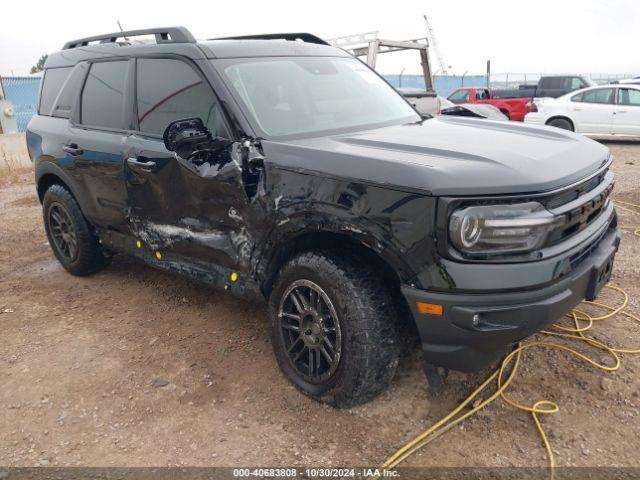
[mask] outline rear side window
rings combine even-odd
[[[85,75],[88,66],[85,64],[78,64],[71,73],[65,82],[59,95],[58,95],[53,107],[52,116],[62,118],[70,118],[74,106],[79,97],[80,92]]]
[[[45,71],[42,88],[38,113],[41,115],[50,115],[53,104],[72,69],[72,67],[65,67],[61,68],[52,68]]]
[[[582,94],[582,102],[588,103],[603,104],[609,104],[613,103],[613,97],[614,89],[610,88],[601,88],[587,91]]]
[[[123,129],[123,108],[125,80],[127,69],[127,61],[113,61],[92,64],[83,89],[81,105],[81,123],[85,125],[117,129]]]
[[[575,90],[589,86],[580,78],[578,77],[572,77],[565,83],[569,83],[565,87],[571,90]]]
[[[571,101],[574,102],[581,102],[583,101],[584,91],[583,93],[579,93],[571,97]]]
[[[540,81],[539,87],[549,89],[563,89],[564,77],[543,77]]]
[[[201,118],[214,136],[226,136],[220,109],[216,98],[211,88],[193,68],[185,62],[174,59],[137,59],[137,111],[139,130],[146,133],[161,135],[171,121],[194,117]]]

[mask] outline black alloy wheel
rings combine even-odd
[[[320,286],[309,280],[300,279],[292,283],[282,297],[279,314],[281,334],[291,366],[308,382],[316,384],[324,382],[332,376],[338,367],[342,349],[342,338],[339,320],[335,309],[329,297]]]
[[[75,228],[70,215],[66,208],[58,202],[50,204],[48,213],[50,230],[53,241],[55,247],[62,256],[70,262],[72,262],[78,257],[78,240]]]

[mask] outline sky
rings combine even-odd
[[[325,38],[378,30],[380,38],[400,40],[424,37],[426,32],[423,14],[428,15],[437,38],[442,56],[455,74],[483,74],[490,58],[493,73],[609,73],[640,74],[640,0],[534,0],[530,2],[513,0],[420,0],[387,1],[365,0],[324,0],[315,2],[266,0],[220,1],[111,0],[107,2],[22,0],[3,2],[0,35],[0,75],[27,75],[30,68],[42,54],[58,50],[68,40],[118,30],[117,21],[126,29],[179,25],[187,27],[198,38],[280,32],[309,32]],[[415,52],[385,54],[380,58],[377,68],[383,74],[396,74],[405,68],[405,74],[420,73],[419,57]],[[439,70],[437,58],[431,53],[431,62],[434,73]]]

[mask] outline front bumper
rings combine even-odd
[[[549,285],[533,289],[523,289],[506,293],[485,291],[481,293],[442,293],[426,291],[403,285],[402,291],[414,317],[421,339],[425,360],[429,363],[460,371],[478,371],[496,360],[514,344],[559,319],[595,291],[593,283],[606,266],[608,280],[611,263],[620,241],[619,231],[613,222],[593,247],[589,254],[582,259],[570,273]],[[443,311],[441,316],[418,313],[416,301],[442,305]],[[521,264],[521,275],[527,277],[527,264]],[[475,315],[479,322],[474,322]]]

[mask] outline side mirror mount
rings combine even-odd
[[[190,118],[171,122],[164,131],[163,136],[164,144],[168,151],[173,151],[186,160],[195,152],[204,148],[208,148],[212,140],[212,134],[200,118]]]

